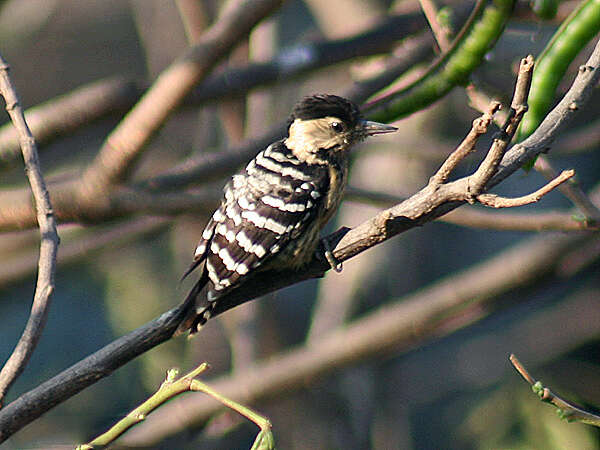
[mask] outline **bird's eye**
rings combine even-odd
[[[342,123],[340,122],[332,122],[330,126],[335,132],[340,133],[344,131],[344,127]]]

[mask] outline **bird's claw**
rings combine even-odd
[[[342,272],[343,268],[343,264],[335,258],[331,249],[329,242],[326,238],[320,239],[324,250],[324,255],[326,260],[334,271],[338,273]]]

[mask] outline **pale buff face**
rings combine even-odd
[[[351,145],[363,137],[359,130],[355,128],[349,128],[339,119],[331,116],[322,118],[309,120],[296,119],[291,125],[289,129],[289,136],[285,141],[286,146],[301,160],[305,160],[310,163],[321,163],[320,158],[317,154],[318,150],[330,149],[336,152],[343,152],[349,149]]]

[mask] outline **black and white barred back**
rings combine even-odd
[[[328,189],[329,179],[326,166],[309,165],[298,160],[280,140],[258,154],[246,167],[242,173],[235,175],[225,188],[225,198],[218,210],[214,213],[204,232],[196,252],[196,258],[206,256],[208,275],[213,286],[209,291],[209,299],[225,292],[227,288],[239,281],[251,269],[255,269],[264,263],[267,256],[274,256],[304,232],[306,224],[312,223],[323,207],[323,195]]]
[[[290,261],[294,261],[299,266],[312,255],[318,242],[320,227],[315,224],[328,219],[325,209],[330,180],[329,170],[327,166],[302,162],[287,148],[283,141],[278,141],[259,153],[241,173],[234,175],[224,189],[224,199],[207,224],[195,253],[194,262],[188,273],[205,261],[205,273],[208,277],[206,303],[196,305],[198,312],[203,309],[203,317],[199,318],[202,323],[210,318],[210,305],[229,290],[242,282],[244,278],[257,269],[276,268],[278,260],[282,262],[282,268],[291,266]],[[340,167],[342,174],[346,172],[346,167]],[[330,204],[328,209],[334,209],[338,206]]]
[[[348,149],[355,143],[370,135],[396,131],[394,127],[364,120],[357,107],[351,101],[332,95],[316,95],[304,99],[294,107],[290,119],[287,138],[272,144],[260,153],[225,186],[223,200],[205,227],[195,253],[194,261],[184,276],[204,263],[200,278],[186,299],[186,304],[194,304],[195,308],[180,328],[182,332],[189,328],[192,333],[209,319],[220,298],[258,271],[269,269],[299,268],[311,260],[318,244],[320,231],[336,210],[342,198],[347,178],[349,154]]]

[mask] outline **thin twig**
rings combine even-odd
[[[31,312],[24,331],[13,352],[0,372],[0,408],[3,400],[10,387],[22,372],[29,360],[41,336],[47,317],[50,304],[50,300],[55,284],[54,280],[59,239],[49,194],[40,168],[35,140],[27,124],[16,92],[8,75],[9,67],[0,54],[0,93],[5,99],[7,112],[19,134],[26,172],[34,199],[41,238],[38,268],[38,277]]]
[[[595,426],[600,428],[600,416],[579,407],[561,397],[553,392],[548,388],[543,386],[541,382],[534,379],[513,353],[509,358],[512,365],[531,386],[533,391],[537,394],[541,401],[552,404],[558,408],[559,416],[569,422],[575,421]]]
[[[493,194],[481,194],[477,197],[477,201],[486,206],[496,208],[505,208],[522,206],[537,202],[545,195],[561,185],[563,183],[572,178],[575,174],[575,170],[567,170],[562,172],[555,178],[544,186],[531,194],[515,198],[509,198],[503,197]]]
[[[477,170],[469,179],[469,189],[474,196],[478,195],[496,173],[497,169],[516,130],[520,121],[527,109],[526,101],[530,86],[534,65],[533,57],[531,55],[521,60],[520,66],[510,111],[505,124],[502,128],[500,135],[494,140],[491,148]]]
[[[450,48],[451,44],[448,31],[445,27],[442,26],[438,20],[438,11],[436,6],[432,0],[419,0],[420,2],[421,8],[429,23],[431,29],[439,46],[440,50],[446,51]]]
[[[449,176],[456,167],[467,155],[475,150],[476,143],[480,136],[486,133],[495,113],[500,109],[501,105],[499,102],[491,102],[486,111],[482,116],[474,120],[471,129],[465,138],[452,154],[447,158],[435,174],[430,180],[430,185],[438,185],[447,181]]]
[[[559,190],[591,221],[596,222],[600,222],[600,210],[588,197],[575,180],[572,180],[571,182],[559,187]],[[547,179],[552,179],[556,177],[557,173],[548,160],[544,155],[540,155],[535,162],[534,168]]]

